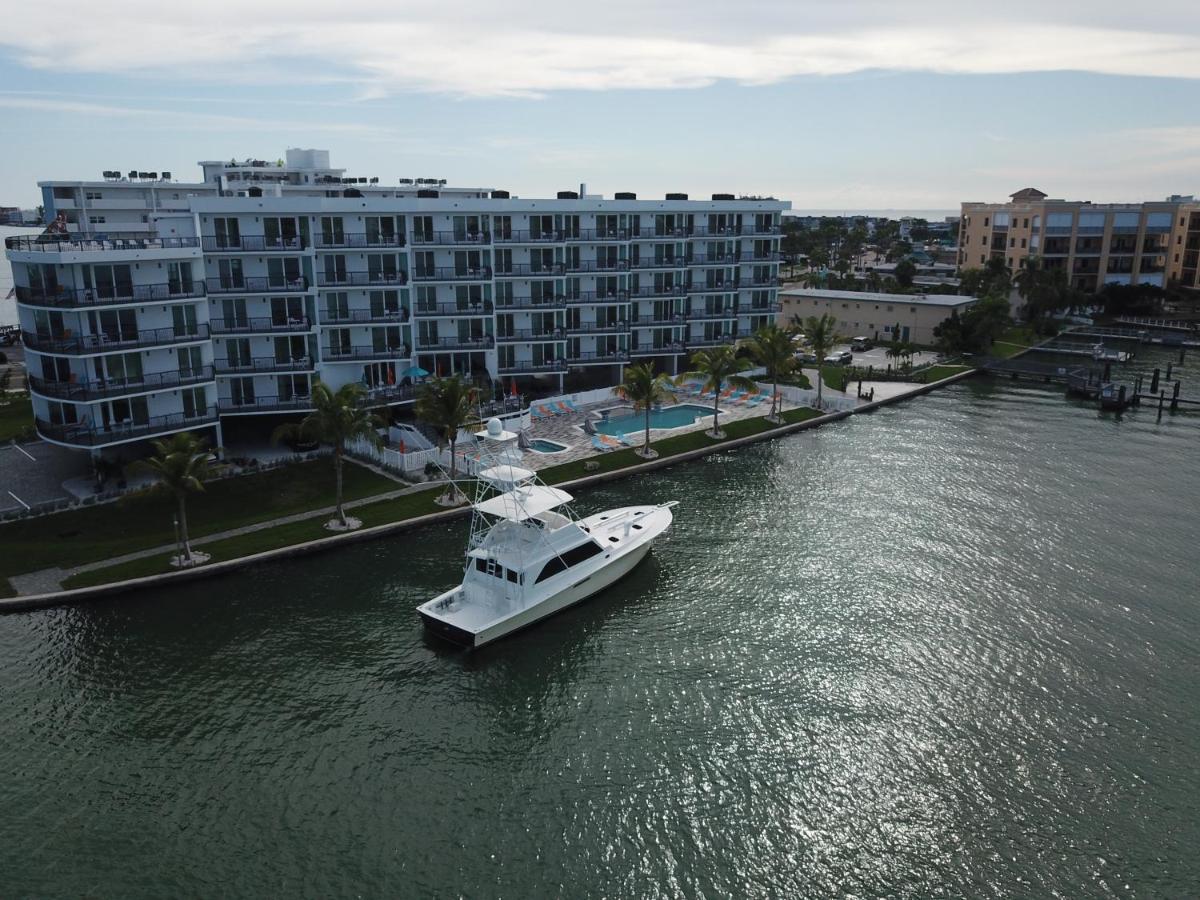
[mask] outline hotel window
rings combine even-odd
[[[1023,225],[1022,227],[1027,229],[1029,226],[1029,219],[1024,217],[1023,221]]]
[[[89,222],[92,224],[104,224],[106,220],[105,216],[99,215],[89,215]]]
[[[85,194],[87,200],[98,200],[102,199],[102,194],[99,192],[94,192],[90,191]]]
[[[1025,250],[1027,242],[1025,238],[1022,238],[1020,244],[1021,248]]]

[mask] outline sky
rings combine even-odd
[[[9,3],[0,17],[0,205],[35,206],[38,180],[98,178],[102,169],[171,171],[178,180],[197,180],[199,159],[278,158],[288,146],[330,149],[334,165],[390,184],[402,177],[439,177],[457,185],[504,188],[532,198],[587,183],[589,192],[637,191],[644,198],[682,190],[697,198],[716,191],[777,196],[804,210],[908,209],[953,210],[963,201],[996,200],[1029,185],[1056,197],[1126,203],[1200,192],[1200,3],[1161,0],[1150,9],[1124,0],[1026,0],[901,3],[870,0],[639,0],[496,2],[381,0],[170,3],[162,0],[55,0],[51,3]]]

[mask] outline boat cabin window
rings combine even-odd
[[[590,540],[589,542],[570,549],[562,554],[547,561],[537,578],[535,583],[539,583],[564,571],[568,568],[584,561],[602,552],[601,547]]]
[[[476,557],[475,564],[477,571],[486,575],[488,574],[500,579],[507,578],[508,581],[520,584],[520,573],[514,570],[508,569],[500,565],[496,565],[493,570],[489,573],[488,568],[488,561],[484,558]]]

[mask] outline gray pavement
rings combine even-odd
[[[69,479],[85,477],[90,479],[91,465],[88,454],[39,441],[25,444],[0,444],[0,512],[23,508],[14,495],[32,507],[47,502],[73,499],[71,494],[62,486]]]

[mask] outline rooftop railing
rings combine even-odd
[[[142,234],[119,235],[96,234],[91,236],[81,235],[42,235],[9,237],[4,240],[7,250],[27,252],[88,252],[167,249],[195,249],[200,247],[200,240],[195,237],[153,237]]]

